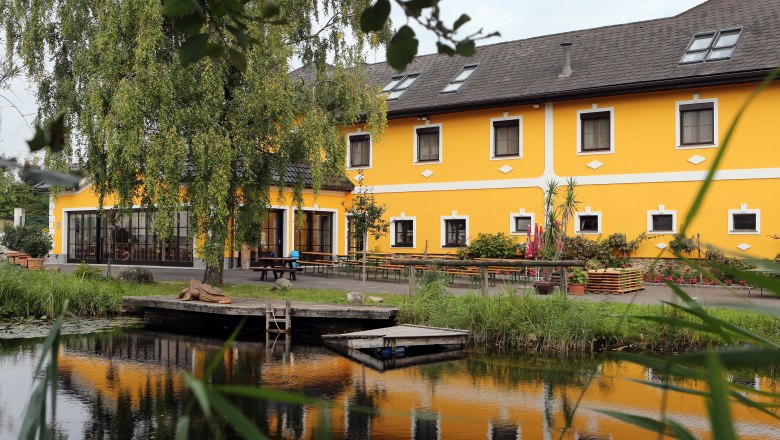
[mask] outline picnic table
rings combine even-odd
[[[745,271],[755,273],[759,275],[767,275],[776,277],[780,277],[780,271],[775,268],[766,267],[762,266],[757,267],[752,269],[748,269]],[[759,286],[760,291],[760,295],[763,296],[763,287]],[[752,288],[748,286],[748,294],[750,297]]]
[[[294,265],[298,260],[298,258],[283,257],[272,257],[259,257],[253,262],[259,264],[256,266],[251,266],[251,269],[256,272],[261,272],[260,280],[265,280],[268,272],[272,272],[275,281],[287,271],[291,280],[297,280],[296,273],[300,269]]]

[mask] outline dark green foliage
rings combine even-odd
[[[20,249],[34,258],[43,258],[52,250],[53,244],[51,237],[47,231],[35,226],[31,227],[25,227],[26,232],[20,239]]]
[[[680,233],[675,234],[673,238],[669,243],[670,250],[677,254],[686,254],[692,252],[697,249],[696,241],[695,241],[694,237],[688,237],[682,232],[678,232]]]
[[[33,245],[39,244],[34,242],[40,241],[40,236],[44,234],[48,237],[48,233],[45,233],[40,226],[29,225],[16,227],[8,223],[3,230],[3,235],[0,239],[0,244],[11,250],[27,252],[34,256],[34,255],[25,249],[26,243]],[[44,254],[45,255],[51,248],[49,247]]]
[[[13,219],[13,208],[24,208],[25,212],[26,224],[44,227],[48,222],[48,205],[49,199],[47,193],[39,192],[34,191],[32,185],[16,179],[11,171],[4,171],[0,170],[0,218],[5,219]]]
[[[586,285],[587,283],[587,274],[582,270],[578,268],[572,269],[571,276],[568,282],[572,283]]]
[[[495,234],[481,233],[465,248],[459,253],[464,259],[485,258],[493,258],[502,259],[517,258],[520,246],[516,239],[501,232]]]
[[[85,262],[81,262],[78,267],[75,268],[71,274],[72,277],[77,278],[84,280],[99,280],[104,279],[104,277],[101,269],[92,266]]]
[[[129,267],[121,272],[118,277],[119,280],[131,283],[138,284],[149,284],[154,282],[154,278],[152,272],[148,268],[140,267]]]
[[[564,259],[582,260],[587,261],[591,260],[598,263],[597,266],[606,267],[620,267],[626,265],[631,254],[636,251],[647,237],[644,233],[632,240],[628,241],[625,234],[619,233],[610,234],[606,239],[589,239],[581,236],[569,237],[564,237],[564,246],[562,257]]]

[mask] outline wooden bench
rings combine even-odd
[[[328,276],[332,276],[334,272],[334,268],[337,267],[337,263],[336,263],[331,260],[300,260],[296,263],[303,268],[302,269],[310,268],[314,269],[319,273],[323,273]]]
[[[265,280],[267,272],[271,272],[274,276],[274,280],[278,279],[281,275],[283,278],[283,273],[290,273],[290,279],[295,279],[295,272],[299,272],[303,269],[299,268],[293,268],[277,266],[271,266],[267,267],[252,267],[251,270],[255,272],[261,272],[261,280]]]
[[[392,272],[396,276],[396,281],[400,281],[402,276],[405,276],[407,272],[407,268],[405,266],[389,264],[380,265],[375,267],[375,273],[382,272],[382,278],[387,279]]]

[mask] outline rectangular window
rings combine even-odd
[[[466,81],[472,74],[476,69],[479,65],[468,65],[463,68],[444,88],[441,93],[452,93],[457,92]]]
[[[679,105],[680,131],[680,145],[685,146],[692,145],[713,144],[715,139],[714,126],[714,102],[706,102],[704,103]]]
[[[333,233],[333,214],[329,212],[321,212],[308,211],[297,213],[301,217],[296,218],[295,237],[295,249],[304,252],[310,252],[333,253],[332,241]]]
[[[466,219],[445,219],[445,240],[444,247],[462,247],[467,245],[466,223]]]
[[[675,230],[674,219],[674,214],[651,214],[651,232],[672,232]]]
[[[607,111],[601,111],[597,112],[580,113],[581,130],[580,137],[580,152],[603,151],[609,151],[611,148],[611,112]]]
[[[600,233],[600,219],[598,215],[592,214],[582,214],[578,216],[578,222],[579,228],[578,232],[583,233]]]
[[[532,216],[514,216],[514,232],[522,233],[526,233],[532,225]]]
[[[364,237],[356,232],[356,227],[355,220],[352,216],[347,217],[348,231],[348,252],[359,252],[364,250]]]
[[[515,157],[520,155],[520,121],[517,119],[509,120],[493,121],[494,138],[493,153],[494,157]]]
[[[440,160],[440,127],[426,127],[416,129],[417,143],[417,162],[434,162]]]
[[[732,213],[732,232],[758,232],[758,217],[757,213]]]
[[[364,135],[353,135],[349,136],[349,162],[351,168],[367,167],[370,166],[370,159],[371,155],[370,148],[370,136],[366,134]]]
[[[413,247],[414,243],[414,222],[411,220],[398,220],[394,222],[394,242],[393,246],[398,247]]]
[[[391,80],[386,83],[382,90],[386,95],[386,100],[396,100],[411,86],[420,75],[421,74],[412,74],[404,76],[398,76],[391,78]]]

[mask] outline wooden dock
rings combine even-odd
[[[122,302],[122,311],[141,313],[148,310],[155,311],[185,312],[215,316],[220,315],[238,317],[244,316],[265,318],[269,301],[265,299],[233,298],[233,303],[225,305],[196,301],[183,301],[177,298],[166,296],[147,296],[143,297],[123,297]],[[368,320],[387,321],[394,320],[398,313],[398,308],[394,307],[345,304],[324,304],[292,301],[290,305],[290,312],[291,318],[360,320]],[[272,308],[285,310],[285,301],[280,300],[271,302]]]
[[[444,345],[465,345],[468,341],[470,331],[463,330],[421,326],[406,324],[397,326],[340,334],[323,335],[322,338],[326,345],[346,347],[352,349],[365,349],[406,347]]]

